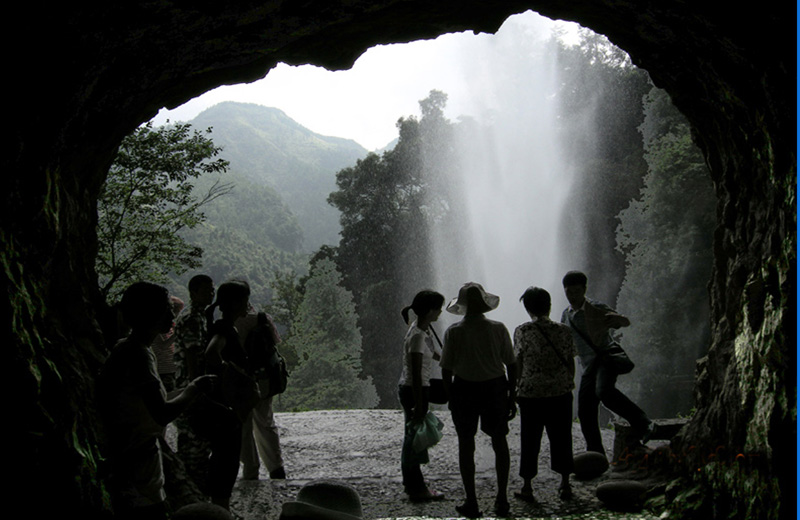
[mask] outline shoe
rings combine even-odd
[[[648,425],[643,436],[642,435],[641,443],[646,444],[654,435],[656,431],[657,426],[655,422],[651,421]]]
[[[409,499],[413,502],[418,502],[435,501],[442,500],[446,497],[444,494],[430,489],[426,489],[416,493],[409,493]]]
[[[520,491],[518,492],[514,492],[514,497],[521,500],[525,502],[532,503],[536,502],[534,495],[531,491]]]
[[[281,480],[286,479],[286,475],[285,471],[283,467],[280,467],[270,472],[270,479],[275,480]]]
[[[494,510],[498,517],[507,517],[510,511],[510,505],[508,501],[504,499],[499,499],[495,501]]]
[[[470,503],[466,503],[455,507],[456,511],[462,516],[468,518],[479,518],[483,516],[483,513],[479,509],[477,503],[472,504]]]

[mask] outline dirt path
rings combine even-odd
[[[434,412],[445,422],[444,436],[441,442],[429,451],[431,462],[422,469],[431,487],[446,494],[446,500],[434,503],[420,504],[411,503],[403,492],[399,464],[403,427],[402,412],[390,410],[371,410],[367,411],[321,411],[298,413],[275,414],[279,426],[288,479],[284,481],[270,481],[262,467],[260,481],[238,481],[234,491],[232,510],[237,518],[243,520],[277,520],[282,502],[292,500],[305,483],[318,478],[331,478],[346,481],[361,493],[365,518],[430,517],[446,518],[455,516],[455,506],[463,501],[464,496],[457,465],[457,441],[449,414],[446,410]],[[593,494],[598,481],[584,482],[573,480],[574,500],[563,502],[556,496],[560,477],[549,469],[549,444],[545,436],[538,477],[534,481],[534,492],[539,504],[528,504],[511,498],[513,517],[548,517],[582,513],[603,509]],[[494,458],[488,437],[479,432],[477,439],[476,472],[480,505],[486,516],[493,516],[492,508],[495,492]],[[511,423],[509,439],[512,461],[509,496],[522,485],[519,475],[519,417]],[[574,453],[582,452],[585,448],[579,426],[575,423],[573,431]],[[613,431],[603,430],[604,441],[610,454],[613,442]]]

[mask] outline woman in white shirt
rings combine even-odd
[[[412,448],[413,435],[409,435],[408,423],[423,420],[428,412],[430,379],[432,367],[439,359],[439,354],[435,352],[431,332],[431,323],[437,320],[441,313],[445,298],[442,294],[429,290],[423,290],[416,294],[411,304],[403,309],[401,313],[405,322],[409,325],[409,309],[415,313],[416,319],[410,324],[404,340],[403,369],[399,383],[399,399],[404,411],[406,427],[401,460],[404,487],[411,500],[420,501],[444,499],[444,495],[429,489],[423,478],[420,465],[427,462],[427,452],[415,453]]]

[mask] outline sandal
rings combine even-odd
[[[409,493],[409,499],[413,502],[436,501],[445,499],[445,494],[430,489],[426,489],[422,491],[417,493]]]
[[[494,506],[495,513],[500,517],[507,517],[510,511],[510,503],[506,500],[496,500]]]
[[[520,491],[518,492],[514,492],[514,497],[521,500],[525,502],[532,503],[536,502],[535,498],[532,491]]]
[[[483,514],[478,508],[477,504],[464,503],[464,504],[455,507],[456,511],[462,516],[468,518],[479,518],[483,516]]]

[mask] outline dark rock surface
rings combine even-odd
[[[710,169],[718,200],[713,273],[710,281],[712,344],[698,370],[695,414],[675,442],[688,477],[706,498],[704,508],[720,518],[739,513],[761,518],[777,518],[795,513],[796,459],[785,455],[796,448],[796,98],[795,9],[789,3],[761,4],[738,10],[712,2],[605,0],[440,0],[370,0],[194,2],[122,0],[90,4],[20,2],[3,40],[8,50],[9,129],[3,161],[4,188],[0,205],[0,276],[6,288],[0,312],[6,326],[2,361],[16,389],[8,415],[15,419],[10,444],[15,452],[8,469],[15,484],[7,491],[35,509],[84,518],[102,517],[108,512],[94,404],[94,376],[105,355],[97,320],[103,311],[93,270],[97,195],[121,138],[165,106],[173,107],[216,86],[258,80],[279,62],[347,68],[368,46],[408,41],[460,30],[495,31],[508,16],[531,8],[549,17],[573,20],[602,33],[628,52],[688,118]],[[725,465],[709,463],[709,458],[723,449]],[[51,495],[43,501],[36,490],[47,489]],[[728,471],[733,462],[739,464],[731,478]]]

